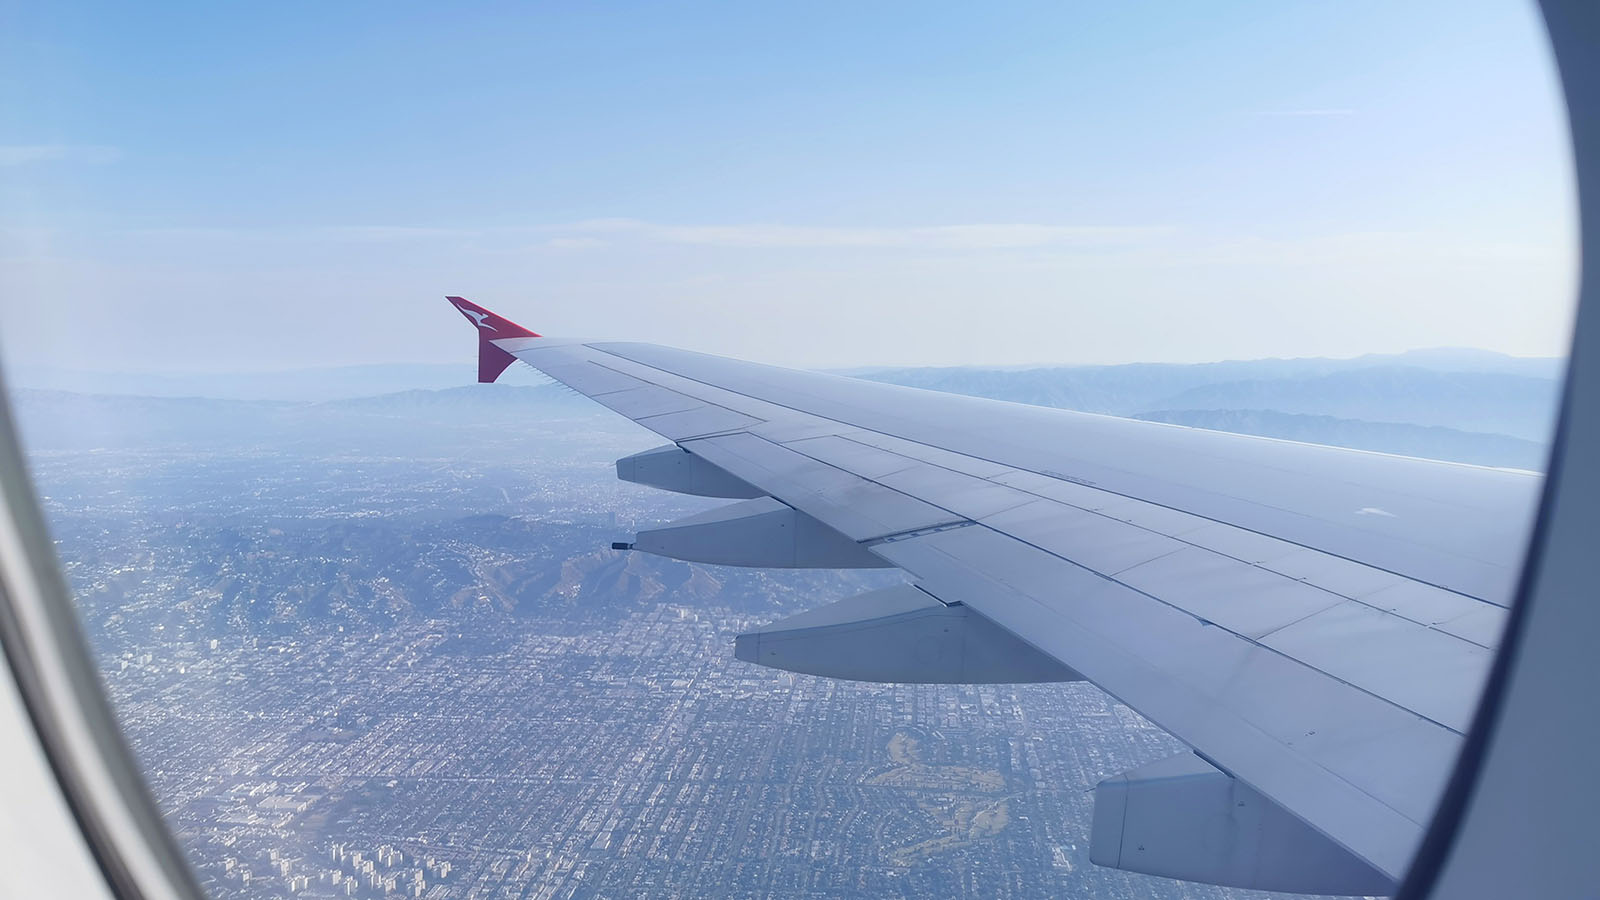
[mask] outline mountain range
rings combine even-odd
[[[1184,365],[1152,364],[1018,368],[951,367],[852,370],[855,377],[933,390],[1284,439],[1476,464],[1541,469],[1559,398],[1561,360],[1519,358],[1475,350],[1432,350],[1348,359],[1277,359]],[[106,383],[99,375],[53,373],[43,384],[100,385],[107,390],[77,391],[36,387],[40,372],[17,373],[13,400],[32,448],[191,443],[200,448],[222,442],[340,441],[394,447],[428,444],[446,454],[466,429],[495,442],[546,439],[551,417],[605,429],[632,428],[595,404],[519,366],[507,384],[436,386],[472,377],[458,367],[422,365],[334,369],[150,381],[153,376],[129,376]],[[305,396],[320,380],[321,396]]]

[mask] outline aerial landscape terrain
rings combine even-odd
[[[845,683],[751,666],[733,659],[734,635],[771,620],[902,580],[896,571],[766,571],[702,566],[609,549],[612,540],[721,503],[617,482],[611,461],[663,441],[553,383],[454,386],[471,372],[419,366],[219,377],[136,377],[41,371],[12,373],[14,405],[55,539],[112,700],[158,800],[208,893],[217,898],[962,897],[1266,897],[1092,866],[1086,836],[1097,781],[1183,750],[1173,738],[1088,684],[951,686]],[[1472,464],[1541,469],[1562,364],[1461,350],[1345,360],[1268,360],[1200,365],[856,370],[859,377],[1015,401]]]

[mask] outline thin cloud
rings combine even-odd
[[[472,233],[459,229],[432,227],[379,225],[377,226],[338,226],[319,229],[325,236],[331,239],[359,242],[386,242],[428,240],[444,238],[455,238]]]
[[[598,238],[590,237],[557,237],[548,241],[544,246],[555,250],[576,251],[587,250],[607,246],[607,242]]]
[[[407,245],[421,252],[430,248],[452,253],[464,250],[492,254],[629,252],[644,247],[697,247],[737,253],[743,251],[913,251],[979,256],[1014,251],[1033,251],[1013,264],[1121,266],[1258,266],[1358,264],[1405,259],[1467,259],[1534,262],[1560,261],[1573,252],[1553,237],[1530,236],[1525,242],[1485,241],[1460,234],[1392,231],[1342,232],[1286,238],[1261,234],[1154,225],[961,224],[895,227],[863,227],[762,224],[685,225],[616,218],[560,223],[463,228],[404,225],[364,225],[243,228],[221,227],[172,227],[119,230],[117,236],[164,242],[227,244]],[[59,235],[53,231],[32,230],[26,243],[18,229],[0,230],[0,248],[34,245]]]
[[[1357,110],[1350,108],[1293,108],[1285,109],[1257,111],[1256,115],[1264,117],[1287,118],[1332,118],[1353,116],[1357,114]]]
[[[103,165],[115,162],[121,158],[121,151],[116,147],[94,145],[40,144],[36,145],[0,145],[0,167],[7,167],[57,162]]]
[[[846,248],[976,250],[1014,249],[1121,244],[1141,241],[1172,232],[1168,226],[1072,226],[1011,223],[900,227],[845,227],[762,224],[715,225],[667,225],[634,220],[615,219],[588,221],[557,229],[592,234],[601,233],[647,241],[735,248],[789,249]]]
[[[1029,249],[1124,248],[1147,245],[1178,231],[1170,226],[1085,225],[1081,226],[1017,223],[990,223],[892,227],[819,226],[770,224],[664,224],[632,219],[598,219],[579,222],[473,228],[374,225],[271,228],[175,227],[127,230],[126,234],[153,237],[254,241],[308,241],[352,243],[416,243],[469,240],[485,246],[507,244],[561,251],[578,251],[639,244],[687,245],[727,249],[847,249],[981,251]]]

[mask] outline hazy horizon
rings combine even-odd
[[[1556,358],[1521,358],[1470,349],[1434,349],[1399,355],[1371,355],[1349,359],[1264,359],[1191,364],[1133,364],[1117,366],[877,367],[835,372],[874,381],[998,400],[1328,445],[1529,470],[1542,466],[1560,392],[1564,361]],[[513,366],[496,386],[477,385],[474,365],[465,363],[353,366],[253,373],[191,374],[97,374],[56,370],[24,370],[12,378],[14,408],[25,426],[46,422],[57,439],[79,432],[97,446],[119,447],[147,428],[167,438],[209,444],[216,430],[237,430],[269,444],[292,438],[305,414],[338,429],[389,426],[389,421],[421,415],[448,422],[492,421],[504,429],[535,427],[551,415],[607,416],[606,410],[525,366]],[[25,438],[42,439],[26,426]]]
[[[840,374],[888,369],[941,368],[970,368],[1004,370],[1067,368],[1103,368],[1121,366],[1174,366],[1209,365],[1246,362],[1319,360],[1346,361],[1376,357],[1403,359],[1432,354],[1481,354],[1517,361],[1566,362],[1567,354],[1514,354],[1482,347],[1431,345],[1392,351],[1373,350],[1342,355],[1287,356],[1279,355],[1188,360],[1138,359],[1111,363],[1041,360],[1000,363],[973,362],[942,364],[899,364],[864,362],[845,366],[801,367],[809,370]],[[466,331],[472,351],[452,360],[397,360],[377,362],[334,363],[232,368],[133,367],[103,368],[92,366],[57,365],[25,362],[14,364],[0,358],[0,364],[8,375],[33,372],[68,373],[101,376],[132,375],[146,376],[199,377],[210,375],[255,376],[395,368],[461,368],[471,382],[476,372],[476,344],[470,342],[471,333]],[[549,383],[549,379],[527,366],[512,366],[498,379],[502,383],[523,373],[540,380],[536,383]]]

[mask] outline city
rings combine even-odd
[[[1092,790],[1097,780],[1182,749],[1172,738],[1087,684],[1016,686],[891,685],[841,682],[762,669],[733,660],[733,635],[768,620],[898,580],[894,573],[780,572],[704,567],[604,549],[617,535],[712,503],[616,483],[608,462],[653,440],[570,397],[536,394],[503,417],[481,406],[381,405],[362,413],[299,407],[252,411],[262,430],[213,428],[220,411],[173,401],[165,416],[142,415],[123,432],[73,436],[71,396],[33,398],[22,405],[40,486],[114,704],[160,804],[212,897],[424,897],[429,898],[1042,896],[1226,897],[1229,891],[1094,867],[1086,857]]]

